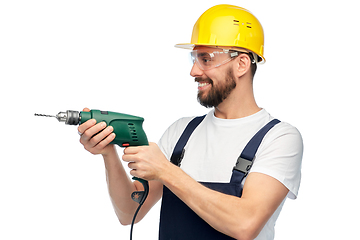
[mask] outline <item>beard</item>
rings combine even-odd
[[[203,81],[205,81],[211,84],[211,87],[207,94],[203,91],[199,91],[197,98],[199,103],[203,106],[207,108],[216,107],[225,100],[236,86],[236,82],[232,72],[233,71],[229,70],[225,78],[225,82],[214,85],[214,83],[212,79],[208,78],[204,79],[196,78],[195,79],[196,82]]]

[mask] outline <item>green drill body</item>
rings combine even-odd
[[[120,147],[137,146],[149,145],[147,137],[142,127],[143,122],[144,118],[115,112],[95,110],[91,110],[90,112],[80,112],[80,125],[88,120],[94,119],[98,122],[105,122],[108,126],[112,126],[114,130],[113,131],[116,135],[115,139],[110,144],[116,144],[120,146]]]

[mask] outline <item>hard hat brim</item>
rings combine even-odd
[[[187,43],[183,43],[179,44],[176,44],[175,47],[180,48],[192,50],[195,46],[195,44]]]

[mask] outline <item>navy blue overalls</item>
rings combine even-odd
[[[164,185],[163,190],[162,203],[160,217],[159,240],[219,240],[234,239],[214,229],[202,219]],[[236,165],[233,169],[231,180],[227,183],[199,182],[209,188],[230,195],[241,197],[242,193],[242,188],[241,183],[251,168],[253,159],[262,140],[268,131],[280,121],[276,119],[274,119],[257,132],[252,139],[248,142],[240,156],[237,160]],[[201,123],[205,116],[201,116],[193,119],[187,126],[178,141],[171,157],[171,162],[179,167],[184,154],[184,148],[190,136],[197,126]]]

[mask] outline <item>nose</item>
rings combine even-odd
[[[203,75],[203,71],[198,67],[196,63],[194,63],[192,68],[190,74],[192,77],[198,77]]]

